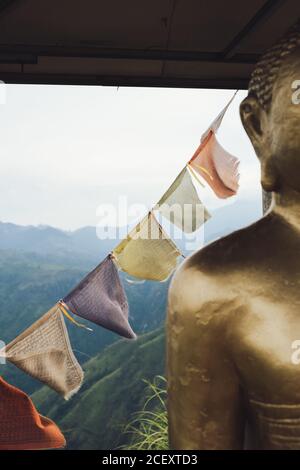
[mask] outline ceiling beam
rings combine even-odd
[[[0,72],[0,79],[6,83],[25,84],[41,84],[74,85],[85,85],[135,87],[157,87],[180,88],[196,88],[235,89],[247,89],[248,83],[248,79],[242,78],[213,78],[197,79],[170,77],[154,77],[118,76],[70,74],[57,74],[25,73],[4,73]]]
[[[233,56],[236,50],[248,36],[252,32],[257,29],[260,24],[271,16],[274,12],[285,0],[267,0],[264,4],[244,27],[232,40],[223,51],[222,55],[225,60]]]
[[[37,64],[38,61],[36,56],[28,54],[10,54],[0,53],[0,64]]]
[[[255,64],[260,54],[239,54],[229,58],[223,57],[222,53],[215,52],[195,51],[182,51],[150,49],[117,49],[119,48],[109,49],[92,46],[75,46],[53,45],[10,45],[0,44],[0,61],[1,55],[12,56],[23,54],[33,57],[45,56],[58,57],[88,58],[111,59],[147,60],[170,61],[185,61],[235,63]]]

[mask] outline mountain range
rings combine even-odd
[[[44,225],[38,226],[22,226],[11,223],[0,222],[0,250],[8,250],[28,252],[43,255],[60,255],[67,262],[76,263],[81,259],[94,263],[98,263],[107,254],[112,250],[119,240],[117,239],[97,239],[96,228],[88,226],[72,231],[63,230]],[[204,234],[205,242],[207,243],[214,239],[225,235],[233,231],[250,224],[261,216],[261,207],[253,205],[251,201],[244,200],[228,204],[211,212],[212,217],[206,223],[204,227]],[[181,240],[175,242],[184,250],[185,237]]]

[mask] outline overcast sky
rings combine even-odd
[[[9,85],[6,89],[6,103],[0,105],[1,151],[0,180],[0,220],[20,224],[44,224],[66,229],[73,229],[86,225],[96,225],[98,221],[96,210],[99,205],[105,203],[118,204],[118,196],[127,196],[130,203],[152,204],[157,201],[189,159],[198,145],[201,135],[231,97],[234,91],[177,89],[53,86]],[[241,187],[237,198],[251,200],[255,206],[260,204],[259,166],[249,141],[241,125],[238,108],[246,92],[239,92],[226,114],[218,134],[219,141],[227,150],[240,158]],[[235,198],[226,201],[218,200],[210,189],[199,191],[209,210],[232,202]]]

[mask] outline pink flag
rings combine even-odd
[[[219,198],[227,198],[236,194],[239,186],[239,176],[238,172],[239,160],[234,156],[225,150],[219,143],[214,133],[211,131],[202,142],[189,162],[189,166],[203,178],[207,182],[214,192]]]

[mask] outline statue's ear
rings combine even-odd
[[[261,155],[261,149],[265,137],[264,132],[264,125],[266,122],[266,114],[259,104],[256,98],[249,96],[247,96],[240,105],[240,114],[243,125],[255,149],[259,158]]]
[[[268,119],[266,111],[262,109],[255,97],[248,96],[248,97],[244,99],[240,106],[240,114],[243,125],[261,162],[261,181],[263,188],[267,191],[277,191],[280,187],[280,180],[278,172],[270,151],[270,146],[268,140],[269,136]]]

